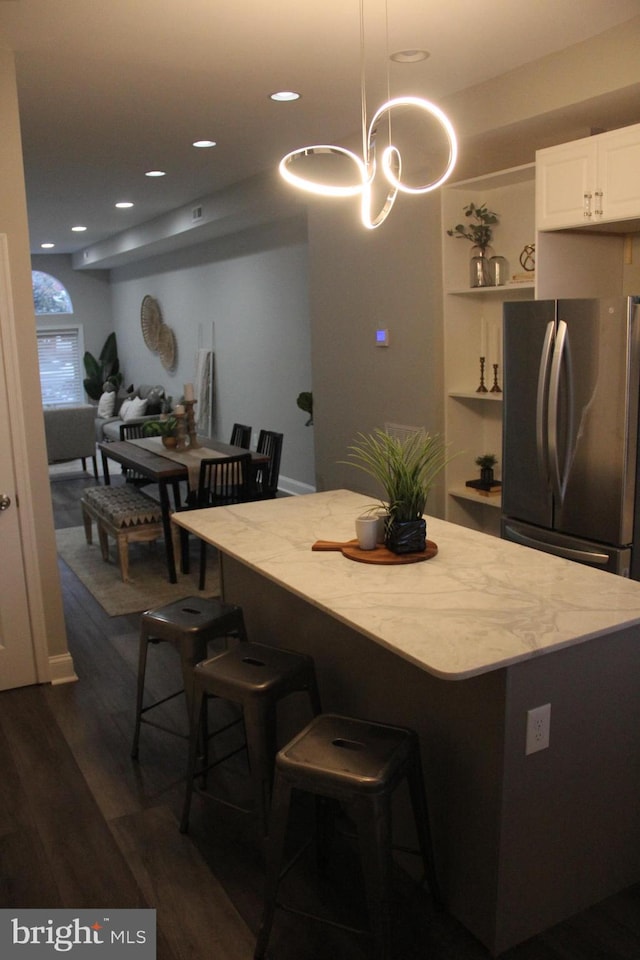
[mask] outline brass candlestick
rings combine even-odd
[[[186,449],[187,445],[186,437],[185,418],[185,413],[177,413],[173,412],[176,420],[176,445],[175,449],[178,451],[182,451]]]
[[[493,385],[490,392],[495,393],[501,393],[502,391],[498,383],[498,373],[497,375],[498,367],[498,363],[493,364],[494,380]]]
[[[481,355],[480,360],[480,384],[476,391],[476,392],[481,393],[489,392],[485,386],[484,379],[485,357]]]
[[[196,432],[194,407],[197,402],[196,400],[184,400],[186,423],[186,428],[189,438],[189,447],[195,449],[201,446],[198,442]]]

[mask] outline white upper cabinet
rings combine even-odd
[[[536,230],[552,230],[640,218],[640,123],[625,128],[537,151],[536,156]]]

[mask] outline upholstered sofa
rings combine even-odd
[[[135,423],[155,419],[162,412],[165,399],[164,386],[142,384],[137,389],[124,392],[112,393],[108,396],[103,394],[97,408],[93,408],[95,414],[95,441],[115,441],[120,439],[120,426],[125,422]],[[112,413],[105,416],[111,408]]]

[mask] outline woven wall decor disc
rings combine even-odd
[[[157,349],[163,366],[167,371],[171,371],[175,364],[176,356],[176,344],[174,331],[164,323],[161,326],[158,339],[158,345]]]
[[[163,324],[160,308],[158,302],[151,295],[147,295],[142,299],[141,312],[141,326],[144,341],[148,348],[154,352],[158,350],[160,331]]]

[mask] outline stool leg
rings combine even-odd
[[[190,720],[189,749],[184,804],[180,827],[182,833],[187,833],[195,777],[198,749],[200,738],[202,718],[202,712],[206,707],[206,698],[201,688],[197,684],[194,690],[192,708]],[[204,737],[203,749],[205,754],[204,767],[207,763],[206,737]]]
[[[436,875],[433,854],[433,848],[430,828],[429,813],[423,777],[419,748],[417,744],[407,771],[407,776],[418,841],[423,861],[423,880],[426,878],[432,898],[436,904],[441,904],[442,900]]]
[[[121,576],[122,582],[127,582],[129,578],[128,573],[128,541],[126,533],[118,533],[116,538],[117,542],[117,546]]]
[[[245,703],[244,714],[247,747],[254,800],[256,806],[262,836],[266,836],[268,829],[268,815],[271,799],[274,759],[277,751],[276,742],[276,723],[275,708],[262,701]]]
[[[106,563],[109,559],[108,535],[101,521],[98,519],[97,521],[98,535],[103,559]]]
[[[83,505],[82,510],[83,520],[85,532],[86,544],[91,545],[92,543],[92,520],[91,516]]]
[[[199,590],[203,591],[205,589],[206,573],[206,563],[207,559],[206,550],[206,542],[201,538],[200,545],[200,555],[199,578]]]
[[[266,863],[263,914],[254,953],[254,960],[264,960],[272,927],[277,903],[277,894],[282,863],[289,815],[291,788],[288,782],[276,772],[268,833],[265,843]]]
[[[360,853],[362,862],[371,931],[374,939],[374,950],[373,957],[377,960],[387,960],[390,956],[391,934],[391,879],[392,869],[390,800],[388,794],[355,801],[346,805],[352,811],[357,827]]]
[[[138,666],[136,711],[136,718],[133,742],[131,753],[132,759],[137,759],[138,753],[142,711],[143,705],[145,679],[148,648],[148,639],[144,630],[140,631]]]

